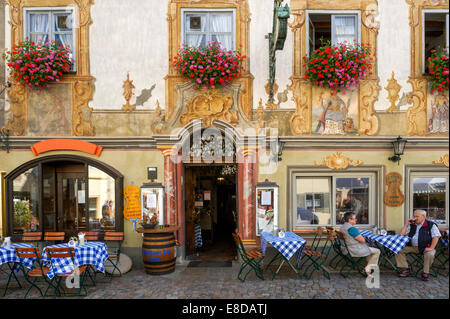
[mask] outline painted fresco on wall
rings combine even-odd
[[[358,103],[358,93],[357,89],[351,91],[347,91],[346,94],[340,93],[333,95],[332,96],[329,90],[313,87],[312,128],[312,135],[353,135],[358,134],[358,124],[359,120]]]
[[[28,126],[27,131],[29,136],[46,136],[50,135],[55,136],[72,135],[72,93],[71,84],[58,84],[41,91],[40,93],[29,90],[28,97],[27,110]]]
[[[427,112],[428,120],[428,134],[449,134],[449,99],[448,94],[435,94],[437,93],[428,95],[428,108]]]

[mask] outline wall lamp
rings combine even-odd
[[[275,148],[273,149],[272,147],[272,154],[271,158],[274,162],[278,157],[278,161],[281,161],[282,159],[282,155],[285,144],[285,142],[282,142],[278,140],[276,144],[274,146]]]
[[[393,142],[392,142],[394,150],[394,156],[387,158],[391,161],[399,163],[401,159],[401,155],[403,155],[405,146],[408,140],[401,138],[401,136],[398,136],[396,140]]]

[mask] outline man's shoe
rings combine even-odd
[[[398,276],[399,277],[406,277],[410,276],[411,273],[409,269],[406,269],[402,271]]]
[[[426,282],[429,280],[429,274],[425,273],[422,273],[422,280]]]

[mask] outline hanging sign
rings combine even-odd
[[[400,188],[400,187],[402,183],[402,175],[398,173],[394,172],[390,173],[386,176],[386,182],[387,190],[384,197],[384,201],[385,205],[392,207],[396,207],[402,205],[404,201],[404,196]]]
[[[131,185],[126,187],[124,191],[124,195],[126,200],[126,204],[124,210],[124,217],[129,220],[133,219],[137,219],[141,217],[140,191],[140,188],[134,185]]]

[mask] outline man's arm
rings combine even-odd
[[[363,236],[361,235],[357,235],[359,236],[355,237],[356,240],[361,243],[366,243],[366,242]]]

